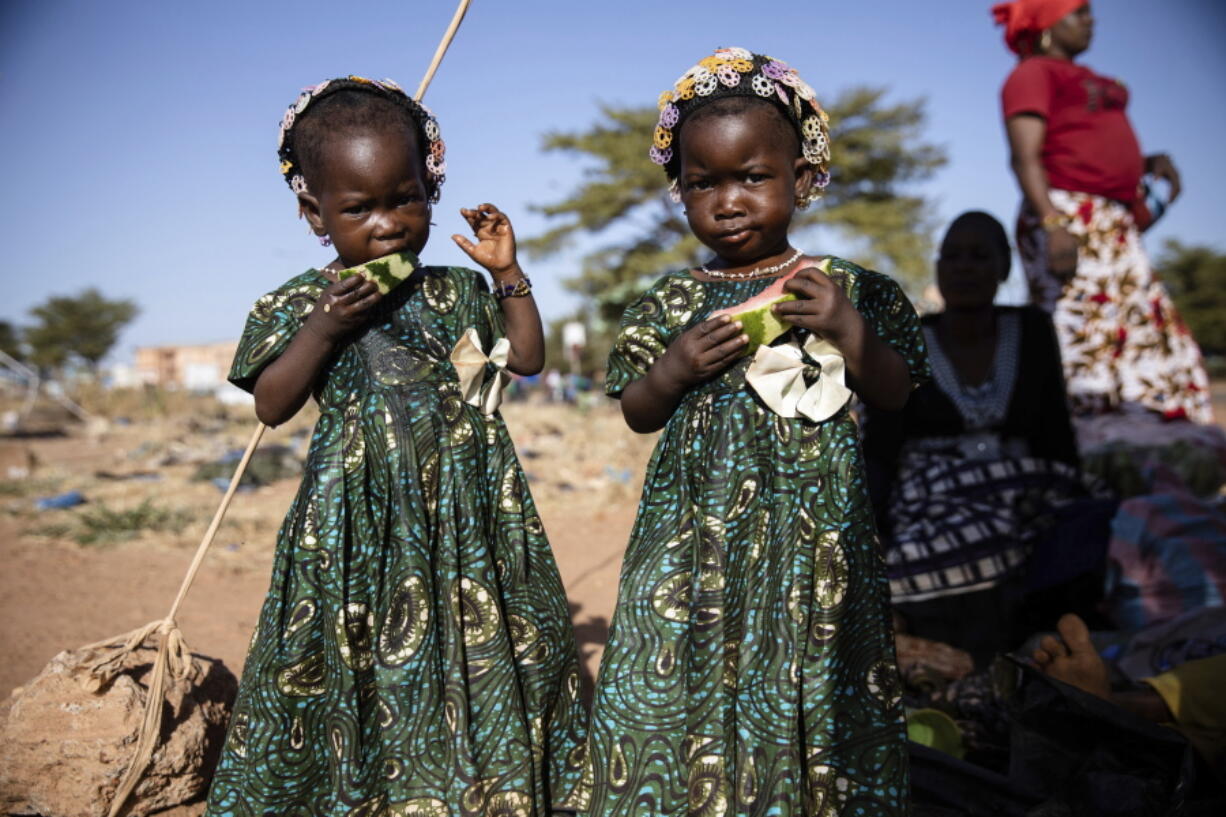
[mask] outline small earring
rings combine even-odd
[[[329,235],[324,235],[319,237],[319,241],[322,246],[327,247],[332,245],[332,240]]]
[[[1039,42],[1039,48],[1041,52],[1046,52],[1050,50],[1051,44],[1051,33],[1050,29],[1046,29],[1041,34]]]

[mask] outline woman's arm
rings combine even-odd
[[[276,426],[292,418],[308,399],[321,372],[349,333],[362,326],[369,320],[370,310],[380,300],[380,293],[374,283],[360,276],[354,276],[331,284],[321,295],[308,317],[283,354],[267,366],[258,376],[253,390],[257,417],[268,426]]]
[[[898,461],[905,437],[906,413],[910,408],[915,397],[911,397],[902,412],[886,412],[866,406],[861,419],[863,450],[867,482],[879,536],[884,541],[888,541],[892,533],[889,524],[889,510],[894,487],[898,476]]]
[[[1042,117],[1031,114],[1019,114],[1008,118],[1006,125],[1010,149],[1010,164],[1021,189],[1027,201],[1040,217],[1059,216],[1060,212],[1052,205],[1049,196],[1049,182],[1040,156],[1046,135],[1046,122]]]
[[[1059,225],[1060,212],[1051,202],[1049,181],[1041,159],[1043,143],[1046,137],[1046,122],[1042,117],[1031,114],[1017,114],[1007,119],[1006,126],[1010,147],[1010,163],[1025,198],[1038,215],[1048,233],[1048,252],[1051,271],[1059,277],[1070,277],[1075,273],[1077,257],[1077,241],[1068,231]]]

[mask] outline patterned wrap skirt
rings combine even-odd
[[[1090,194],[1051,189],[1050,200],[1067,218],[1066,227],[1079,241],[1076,275],[1066,282],[1051,273],[1047,261],[1047,235],[1035,210],[1023,202],[1017,229],[1018,248],[1028,280],[1032,301],[1051,313],[1058,337],[1072,412],[1082,416],[1116,410],[1126,404],[1140,405],[1171,419],[1187,419],[1200,423],[1213,423],[1207,377],[1198,345],[1181,319],[1165,287],[1151,268],[1130,210],[1120,202]]]

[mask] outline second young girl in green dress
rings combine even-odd
[[[255,632],[206,814],[377,817],[458,817],[462,815],[545,816],[577,782],[585,719],[578,691],[577,653],[562,586],[515,451],[496,408],[505,367],[524,374],[540,371],[543,355],[542,330],[506,216],[487,203],[462,212],[478,239],[453,238],[495,278],[493,295],[479,273],[463,268],[422,267],[385,295],[363,276],[341,278],[337,272],[396,252],[413,261],[426,244],[443,174],[444,148],[435,118],[392,83],[348,77],[310,88],[287,113],[282,126],[281,167],[313,232],[336,249],[336,260],[295,277],[255,303],[230,375],[234,383],[254,392],[257,413],[266,424],[284,423],[313,395],[320,410],[298,495],[278,535],[271,586]]]
[[[619,398],[628,425],[641,432],[664,429],[648,467],[641,503],[622,569],[617,605],[597,684],[584,780],[572,804],[595,815],[900,815],[908,812],[905,737],[882,557],[878,549],[849,388],[869,404],[897,410],[928,370],[916,313],[893,280],[840,259],[808,255],[790,245],[789,230],[796,207],[808,205],[829,179],[826,118],[808,85],[785,63],[740,49],[723,49],[694,66],[663,97],[651,158],[664,167],[693,233],[713,253],[706,265],[665,275],[627,309],[609,363],[607,391]],[[793,328],[772,345],[747,354],[749,341],[740,322],[710,314],[750,299],[790,272],[784,290],[797,298],[773,308]]]

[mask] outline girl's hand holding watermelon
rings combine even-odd
[[[843,345],[857,334],[863,334],[863,319],[853,305],[842,288],[816,267],[807,267],[798,271],[783,287],[784,291],[795,295],[796,299],[775,304],[772,309],[778,317],[797,327],[807,330],[829,341],[842,350]]]
[[[905,405],[911,389],[911,381],[905,361],[874,332],[853,305],[840,285],[816,268],[801,269],[783,288],[797,296],[797,300],[778,303],[773,308],[776,315],[791,324],[814,333],[835,345],[846,360],[849,385],[869,406],[889,411],[899,410]]]
[[[373,308],[382,297],[374,281],[358,275],[332,282],[321,295],[306,322],[306,327],[322,339],[331,343],[338,343],[352,332],[364,326],[373,314]]]
[[[718,375],[741,356],[748,339],[741,331],[743,325],[724,316],[707,320],[682,333],[667,349],[660,362],[661,373],[667,381],[671,381],[681,393]]]

